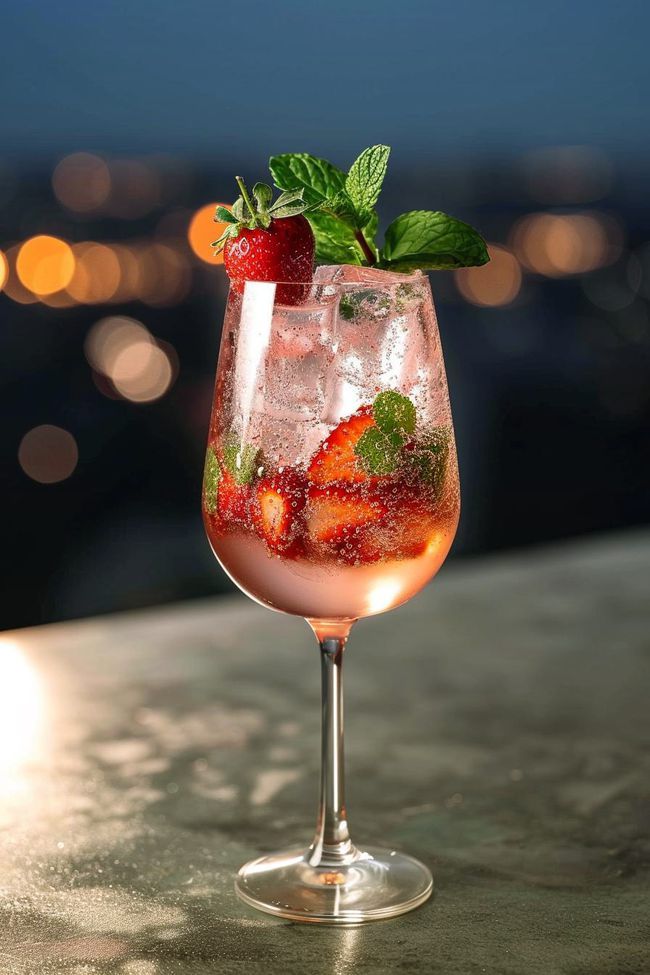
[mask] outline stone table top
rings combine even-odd
[[[344,929],[291,923],[254,912],[235,899],[232,879],[240,863],[258,853],[310,841],[316,812],[319,750],[319,668],[315,643],[305,623],[263,610],[241,596],[3,634],[0,644],[0,970],[3,975],[157,975],[219,973],[446,973],[525,973],[529,975],[618,975],[650,971],[650,609],[650,534],[634,533],[450,565],[424,593],[402,609],[356,626],[346,659],[348,796],[354,840],[403,848],[426,862],[435,874],[435,897],[420,909],[397,919]]]

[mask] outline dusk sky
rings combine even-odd
[[[0,114],[3,156],[47,156],[80,148],[130,152],[169,151],[198,156],[235,158],[286,150],[307,150],[327,156],[334,145],[346,157],[371,142],[388,141],[407,153],[508,152],[538,145],[588,143],[602,146],[614,153],[644,153],[650,149],[647,40],[650,35],[650,6],[642,0],[547,0],[543,3],[456,1],[452,3],[330,0],[327,4],[296,2],[246,4],[208,0],[94,3],[66,0],[56,4],[29,0],[5,10],[2,61],[3,96]]]

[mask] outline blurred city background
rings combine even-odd
[[[0,318],[5,579],[0,598],[0,627],[20,626],[226,591],[230,586],[203,539],[198,496],[227,278],[211,254],[214,206],[236,196],[233,174],[264,180],[270,153],[306,150],[346,167],[365,145],[387,141],[394,149],[380,209],[385,224],[404,209],[443,209],[478,226],[489,242],[493,261],[486,268],[432,275],[459,443],[464,512],[453,558],[645,523],[649,520],[650,334],[650,132],[647,104],[650,7],[639,2],[547,2],[543,5],[454,3],[280,4],[271,16],[265,5],[141,3],[14,5],[5,18],[0,116]]]

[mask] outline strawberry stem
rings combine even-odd
[[[372,266],[375,264],[375,257],[364,236],[361,230],[357,230],[355,233],[355,237],[360,246],[369,265]]]
[[[252,203],[247,189],[243,179],[240,175],[235,177],[243,199],[249,211],[252,220],[257,224],[256,215],[256,211]]]

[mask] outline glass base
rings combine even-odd
[[[345,863],[311,865],[304,850],[271,854],[249,862],[240,869],[236,882],[236,891],[241,899],[259,910],[288,919],[309,922],[350,925],[393,917],[418,907],[431,895],[434,881],[428,868],[410,856],[394,851],[370,848],[365,851],[355,851]]]

